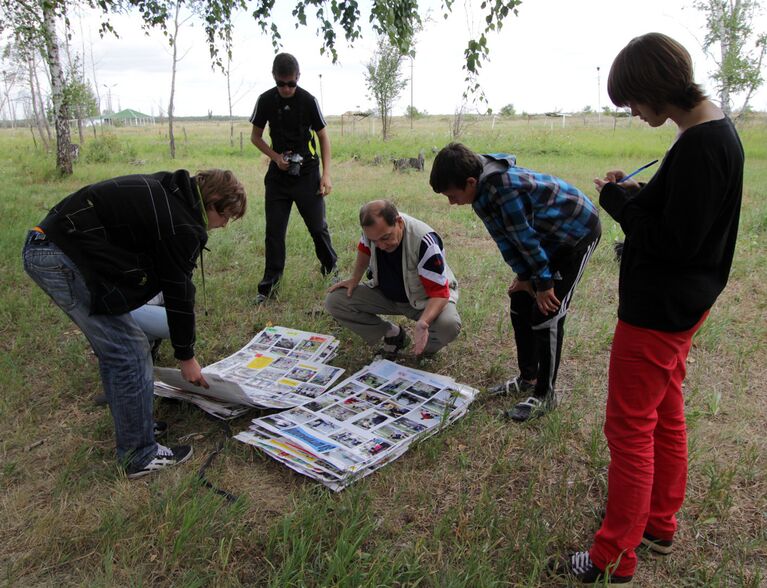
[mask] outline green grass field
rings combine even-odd
[[[169,443],[192,442],[196,455],[190,463],[142,481],[129,482],[115,464],[111,415],[91,402],[100,389],[96,363],[84,337],[22,271],[20,255],[24,235],[56,202],[80,186],[116,175],[173,168],[230,167],[244,182],[251,200],[246,218],[212,234],[205,260],[208,314],[198,315],[198,356],[203,366],[232,353],[268,323],[337,334],[343,342],[335,364],[351,373],[370,361],[370,352],[320,310],[324,291],[310,238],[295,210],[288,233],[288,263],[279,301],[259,308],[252,305],[263,268],[263,177],[266,161],[249,142],[249,124],[239,121],[231,148],[227,123],[180,123],[176,123],[178,159],[169,160],[165,126],[116,129],[112,138],[88,136],[72,177],[58,178],[51,156],[34,150],[28,129],[1,130],[0,282],[0,578],[11,586],[517,586],[551,585],[541,572],[547,556],[573,548],[586,548],[598,526],[606,494],[607,447],[602,433],[608,358],[617,305],[617,272],[611,242],[621,237],[619,226],[603,214],[604,237],[578,290],[568,321],[560,377],[561,409],[524,427],[507,423],[498,414],[510,401],[480,397],[463,420],[413,449],[393,463],[337,495],[226,436],[228,431],[193,407],[157,401],[155,415],[171,424]],[[661,560],[641,555],[635,586],[767,586],[767,260],[767,124],[762,118],[741,129],[747,155],[745,190],[739,241],[730,283],[694,342],[686,384],[690,453],[689,486],[672,557]],[[410,130],[408,121],[396,119],[394,139],[382,144],[375,123],[331,120],[334,190],[328,201],[328,218],[341,267],[350,270],[359,233],[356,211],[364,201],[386,197],[439,231],[463,292],[458,306],[464,323],[460,337],[425,368],[482,388],[515,373],[516,364],[505,290],[512,275],[470,207],[452,208],[427,185],[433,150],[449,142],[450,117],[427,117]],[[592,178],[617,167],[630,170],[661,156],[673,139],[672,127],[653,131],[636,121],[603,119],[601,126],[573,117],[563,129],[558,119],[470,120],[462,140],[475,150],[515,152],[520,165],[560,175],[593,196]],[[240,497],[232,504],[198,483],[195,472],[221,442],[224,447],[206,473],[213,484]],[[394,173],[388,158],[414,156],[422,149],[426,152],[426,172]],[[168,343],[162,347],[160,364],[174,365]],[[234,432],[247,427],[248,417],[232,422]]]

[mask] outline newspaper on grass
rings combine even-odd
[[[256,447],[293,470],[317,480],[334,491],[340,491],[355,481],[371,473],[405,453],[412,443],[435,433],[464,415],[479,391],[448,377],[402,366],[387,360],[378,360],[362,369],[322,395],[290,410],[255,419],[247,429],[234,437]]]
[[[203,388],[185,381],[178,369],[155,367],[155,395],[176,398],[192,402],[203,410],[219,418],[229,419],[242,415],[249,407],[287,409],[322,395],[340,377],[344,370],[325,364],[336,355],[338,341],[332,336],[275,326],[263,329],[244,347],[232,355],[206,367],[201,370],[210,388]]]

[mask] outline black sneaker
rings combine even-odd
[[[383,354],[395,354],[401,350],[405,349],[410,344],[410,340],[403,326],[399,324],[399,332],[396,336],[388,337],[384,337],[384,344],[382,347]]]
[[[487,393],[492,396],[508,396],[506,395],[519,396],[525,394],[532,394],[535,390],[535,384],[529,382],[525,380],[519,375],[512,379],[488,388]]]
[[[584,584],[592,584],[607,585],[618,584],[631,585],[633,576],[618,576],[607,573],[597,567],[592,561],[588,552],[577,552],[571,554],[565,558],[553,559],[549,560],[547,566],[549,574],[555,576]]]
[[[180,446],[169,448],[162,445],[158,444],[157,449],[157,453],[153,459],[143,467],[137,467],[132,464],[126,468],[126,474],[129,479],[136,479],[157,471],[180,464],[192,457],[193,451],[191,446]]]
[[[663,540],[656,537],[647,532],[644,532],[641,543],[641,545],[645,547],[655,555],[662,556],[668,556],[672,551],[673,540]]]
[[[517,422],[525,422],[542,416],[556,407],[556,397],[552,394],[542,398],[531,396],[515,405],[504,413],[506,417]]]

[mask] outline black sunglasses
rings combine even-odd
[[[279,88],[286,87],[293,88],[297,87],[297,81],[293,80],[288,81],[276,80],[275,82],[277,87],[281,87]]]

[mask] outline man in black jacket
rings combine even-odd
[[[333,248],[326,218],[325,199],[332,190],[330,175],[331,148],[325,122],[316,98],[297,85],[300,75],[298,62],[291,54],[282,53],[275,56],[272,72],[276,85],[259,96],[250,119],[252,126],[251,142],[271,160],[265,179],[265,267],[262,279],[258,286],[257,304],[261,304],[273,296],[284,270],[286,254],[285,238],[292,206],[295,203],[313,240],[316,256],[320,262],[323,275],[334,274],[336,266],[337,256]],[[264,140],[263,133],[268,123],[271,145]],[[319,144],[320,157],[317,153],[317,140]],[[320,158],[323,165],[320,175]]]
[[[155,442],[152,412],[153,384],[151,352],[147,338],[130,313],[160,292],[164,295],[171,342],[185,380],[207,388],[200,366],[194,356],[195,327],[193,270],[207,240],[207,231],[225,226],[229,220],[242,217],[246,209],[245,189],[230,171],[211,169],[192,176],[185,170],[119,177],[81,188],[54,206],[44,220],[28,234],[23,253],[25,271],[82,330],[98,358],[102,383],[114,420],[118,458],[132,479],[184,461],[193,455],[190,446],[167,448]]]

